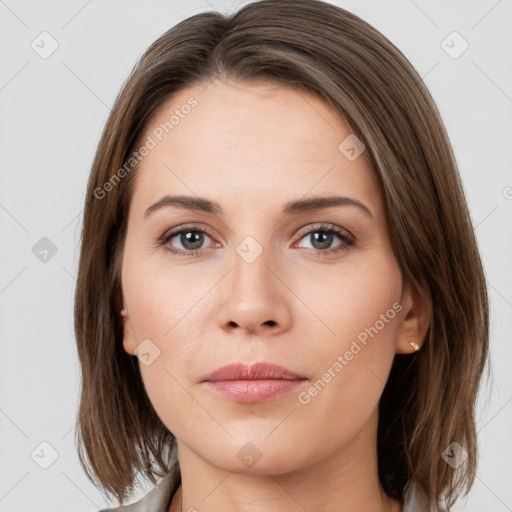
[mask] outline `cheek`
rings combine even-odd
[[[197,273],[189,272],[184,272],[179,269],[171,269],[168,261],[163,257],[156,257],[152,260],[148,257],[138,256],[134,255],[126,259],[123,274],[123,290],[129,306],[134,333],[137,339],[151,338],[162,349],[175,338],[177,332],[181,332],[181,341],[187,342],[188,336],[183,335],[183,331],[191,324],[201,305],[198,304],[212,286],[206,279],[197,279]]]
[[[198,364],[198,341],[204,340],[204,330],[200,323],[205,304],[198,302],[207,292],[212,285],[195,279],[190,279],[183,273],[178,273],[179,278],[171,277],[168,270],[157,265],[151,268],[143,265],[129,267],[127,263],[123,290],[130,309],[130,317],[135,345],[145,349],[139,353],[148,353],[149,357],[140,356],[139,366],[146,392],[157,414],[168,429],[178,436],[191,432],[205,419],[188,389],[193,379],[193,373]],[[187,410],[187,418],[177,417],[176,411]]]
[[[402,281],[401,273],[397,263],[392,255],[384,252],[371,258],[355,258],[346,264],[328,269],[321,273],[317,272],[297,281],[301,286],[293,288],[298,297],[303,297],[311,313],[308,321],[303,323],[302,329],[306,330],[306,337],[322,340],[314,348],[318,356],[312,359],[323,359],[322,353],[342,353],[350,349],[351,342],[357,339],[362,345],[367,341],[366,352],[394,351],[393,343],[399,316]],[[369,340],[379,340],[379,343],[370,344]]]
[[[302,293],[309,289],[308,302],[318,319],[315,323],[317,335],[311,330],[304,338],[316,341],[304,344],[302,352],[310,362],[314,378],[311,386],[297,399],[305,408],[318,417],[329,416],[337,419],[325,425],[326,429],[336,429],[343,423],[348,430],[352,426],[362,425],[376,407],[387,380],[394,357],[396,336],[402,307],[399,301],[401,296],[401,273],[395,261],[390,258],[366,267],[365,271],[344,271],[332,277],[320,291],[319,283],[305,283]]]

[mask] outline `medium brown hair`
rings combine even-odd
[[[387,494],[401,501],[406,481],[416,479],[432,503],[443,493],[451,506],[464,485],[468,493],[475,478],[477,459],[475,404],[488,356],[489,314],[485,278],[456,163],[445,128],[430,93],[411,64],[389,40],[363,20],[345,10],[318,0],[266,0],[248,4],[230,16],[207,11],[187,18],[163,34],[140,58],[117,97],[98,146],[87,187],[75,303],[75,330],[82,376],[81,398],[77,422],[77,438],[80,461],[89,478],[106,493],[123,502],[132,492],[137,472],[157,484],[157,478],[173,470],[177,481],[181,478],[175,457],[176,439],[157,416],[144,390],[137,359],[123,350],[123,331],[119,315],[121,291],[120,270],[136,168],[116,175],[138,146],[149,118],[166,101],[188,86],[229,78],[248,85],[264,80],[317,95],[335,109],[366,147],[363,154],[379,186],[385,206],[392,246],[404,278],[429,297],[432,307],[430,325],[421,350],[413,355],[396,355],[380,402],[377,455],[380,481]],[[443,450],[456,441],[467,451],[467,461],[455,470],[442,457]]]

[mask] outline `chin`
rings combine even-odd
[[[210,439],[208,452],[204,451],[204,445],[200,446],[201,450],[195,453],[212,465],[224,471],[242,474],[261,475],[288,473],[309,464],[307,454],[298,452],[297,447],[298,441],[288,437],[288,443],[284,441],[283,437],[274,433],[265,439],[268,432],[258,434],[252,437],[246,433],[240,438],[236,437],[222,440],[216,439]],[[271,441],[271,436],[276,436]]]

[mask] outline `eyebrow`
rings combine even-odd
[[[301,213],[319,210],[332,207],[343,206],[353,206],[358,208],[372,219],[373,215],[369,208],[357,199],[345,196],[328,196],[296,200],[285,203],[282,210],[284,216],[296,215]],[[204,198],[195,196],[175,195],[166,195],[153,204],[145,211],[144,218],[146,218],[156,211],[162,208],[175,206],[180,208],[214,214],[218,215],[222,215],[222,209],[219,204]]]

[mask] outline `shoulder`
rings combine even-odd
[[[172,498],[179,484],[176,480],[172,471],[160,481],[160,483],[139,500],[131,504],[117,507],[114,508],[102,509],[98,512],[167,512]]]
[[[404,505],[403,512],[450,512],[445,503],[444,497],[441,497],[436,504],[429,503],[427,497],[417,482],[410,480],[407,483],[404,489]]]

